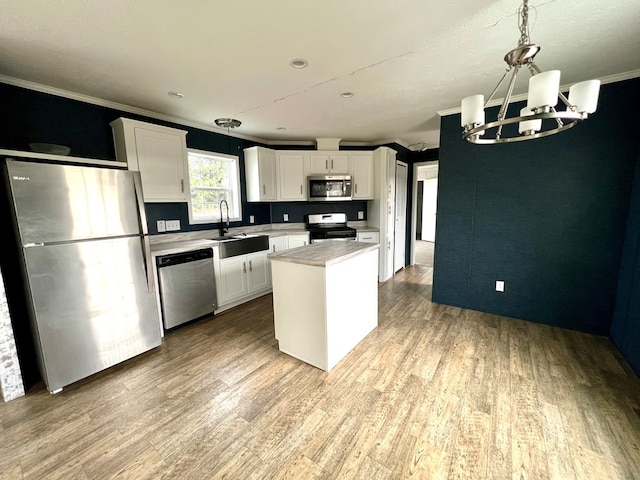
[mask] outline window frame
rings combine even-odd
[[[237,197],[237,215],[234,215],[235,212],[230,212],[229,221],[242,221],[242,198],[241,189],[240,166],[240,160],[239,156],[232,155],[215,152],[200,150],[191,148],[187,148],[186,163],[185,167],[186,173],[186,182],[187,190],[186,194],[189,220],[189,224],[206,224],[219,223],[221,219],[213,216],[198,218],[194,218],[191,191],[191,173],[190,168],[189,155],[192,154],[210,157],[216,157],[231,160],[235,167],[236,185],[230,189]]]

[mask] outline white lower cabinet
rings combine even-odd
[[[243,303],[264,294],[269,293],[272,287],[271,264],[267,256],[269,252],[276,252],[309,244],[309,233],[299,234],[274,236],[269,238],[269,250],[222,259],[219,258],[219,248],[214,246],[214,269],[216,284],[218,312]]]
[[[379,234],[379,232],[357,232],[357,241],[359,242],[370,243],[379,243],[380,239]]]
[[[271,279],[267,261],[267,250],[246,255],[242,255],[219,260],[219,297],[218,302],[219,306],[224,306],[260,291],[271,289]]]
[[[308,233],[304,234],[288,235],[287,238],[287,248],[289,249],[307,245],[309,244],[309,234]]]
[[[270,252],[274,253],[288,249],[287,236],[285,235],[282,236],[274,237],[269,237]]]

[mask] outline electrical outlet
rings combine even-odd
[[[286,223],[287,222],[289,221],[289,217],[288,213],[284,213],[283,215],[283,219]]]
[[[358,218],[359,220],[363,220],[364,218],[364,211],[358,211]]]
[[[249,218],[249,223],[252,224],[256,221],[255,220],[254,215],[250,215]]]
[[[165,220],[160,220],[158,221],[157,222],[157,231],[160,232],[166,232],[166,225]]]
[[[503,281],[496,281],[495,288],[497,292],[504,292],[505,284],[505,282]]]
[[[175,231],[180,230],[180,221],[178,220],[170,220],[166,221],[166,230],[169,231]]]

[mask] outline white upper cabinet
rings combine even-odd
[[[328,152],[315,152],[310,154],[310,174],[347,174],[351,171],[350,166],[349,155],[348,153]]]
[[[244,150],[245,158],[246,187],[247,193],[247,201],[252,202],[273,201],[277,201],[277,166],[276,151],[261,147],[252,147]]]
[[[352,198],[365,200],[368,199],[373,199],[374,193],[374,171],[373,152],[354,152],[349,154],[351,167],[352,183]]]
[[[109,124],[112,128],[116,153],[116,159],[127,163],[128,170],[140,171],[145,202],[187,202],[187,184],[185,176],[187,169],[186,131],[161,126],[124,118],[119,118]]]
[[[306,153],[302,152],[296,152],[280,151],[277,153],[279,172],[278,171],[279,193],[278,199],[284,201],[296,201],[307,200],[307,195],[306,178],[308,170],[306,159]]]

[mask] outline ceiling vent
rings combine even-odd
[[[316,138],[317,150],[339,150],[339,145],[341,138]]]

